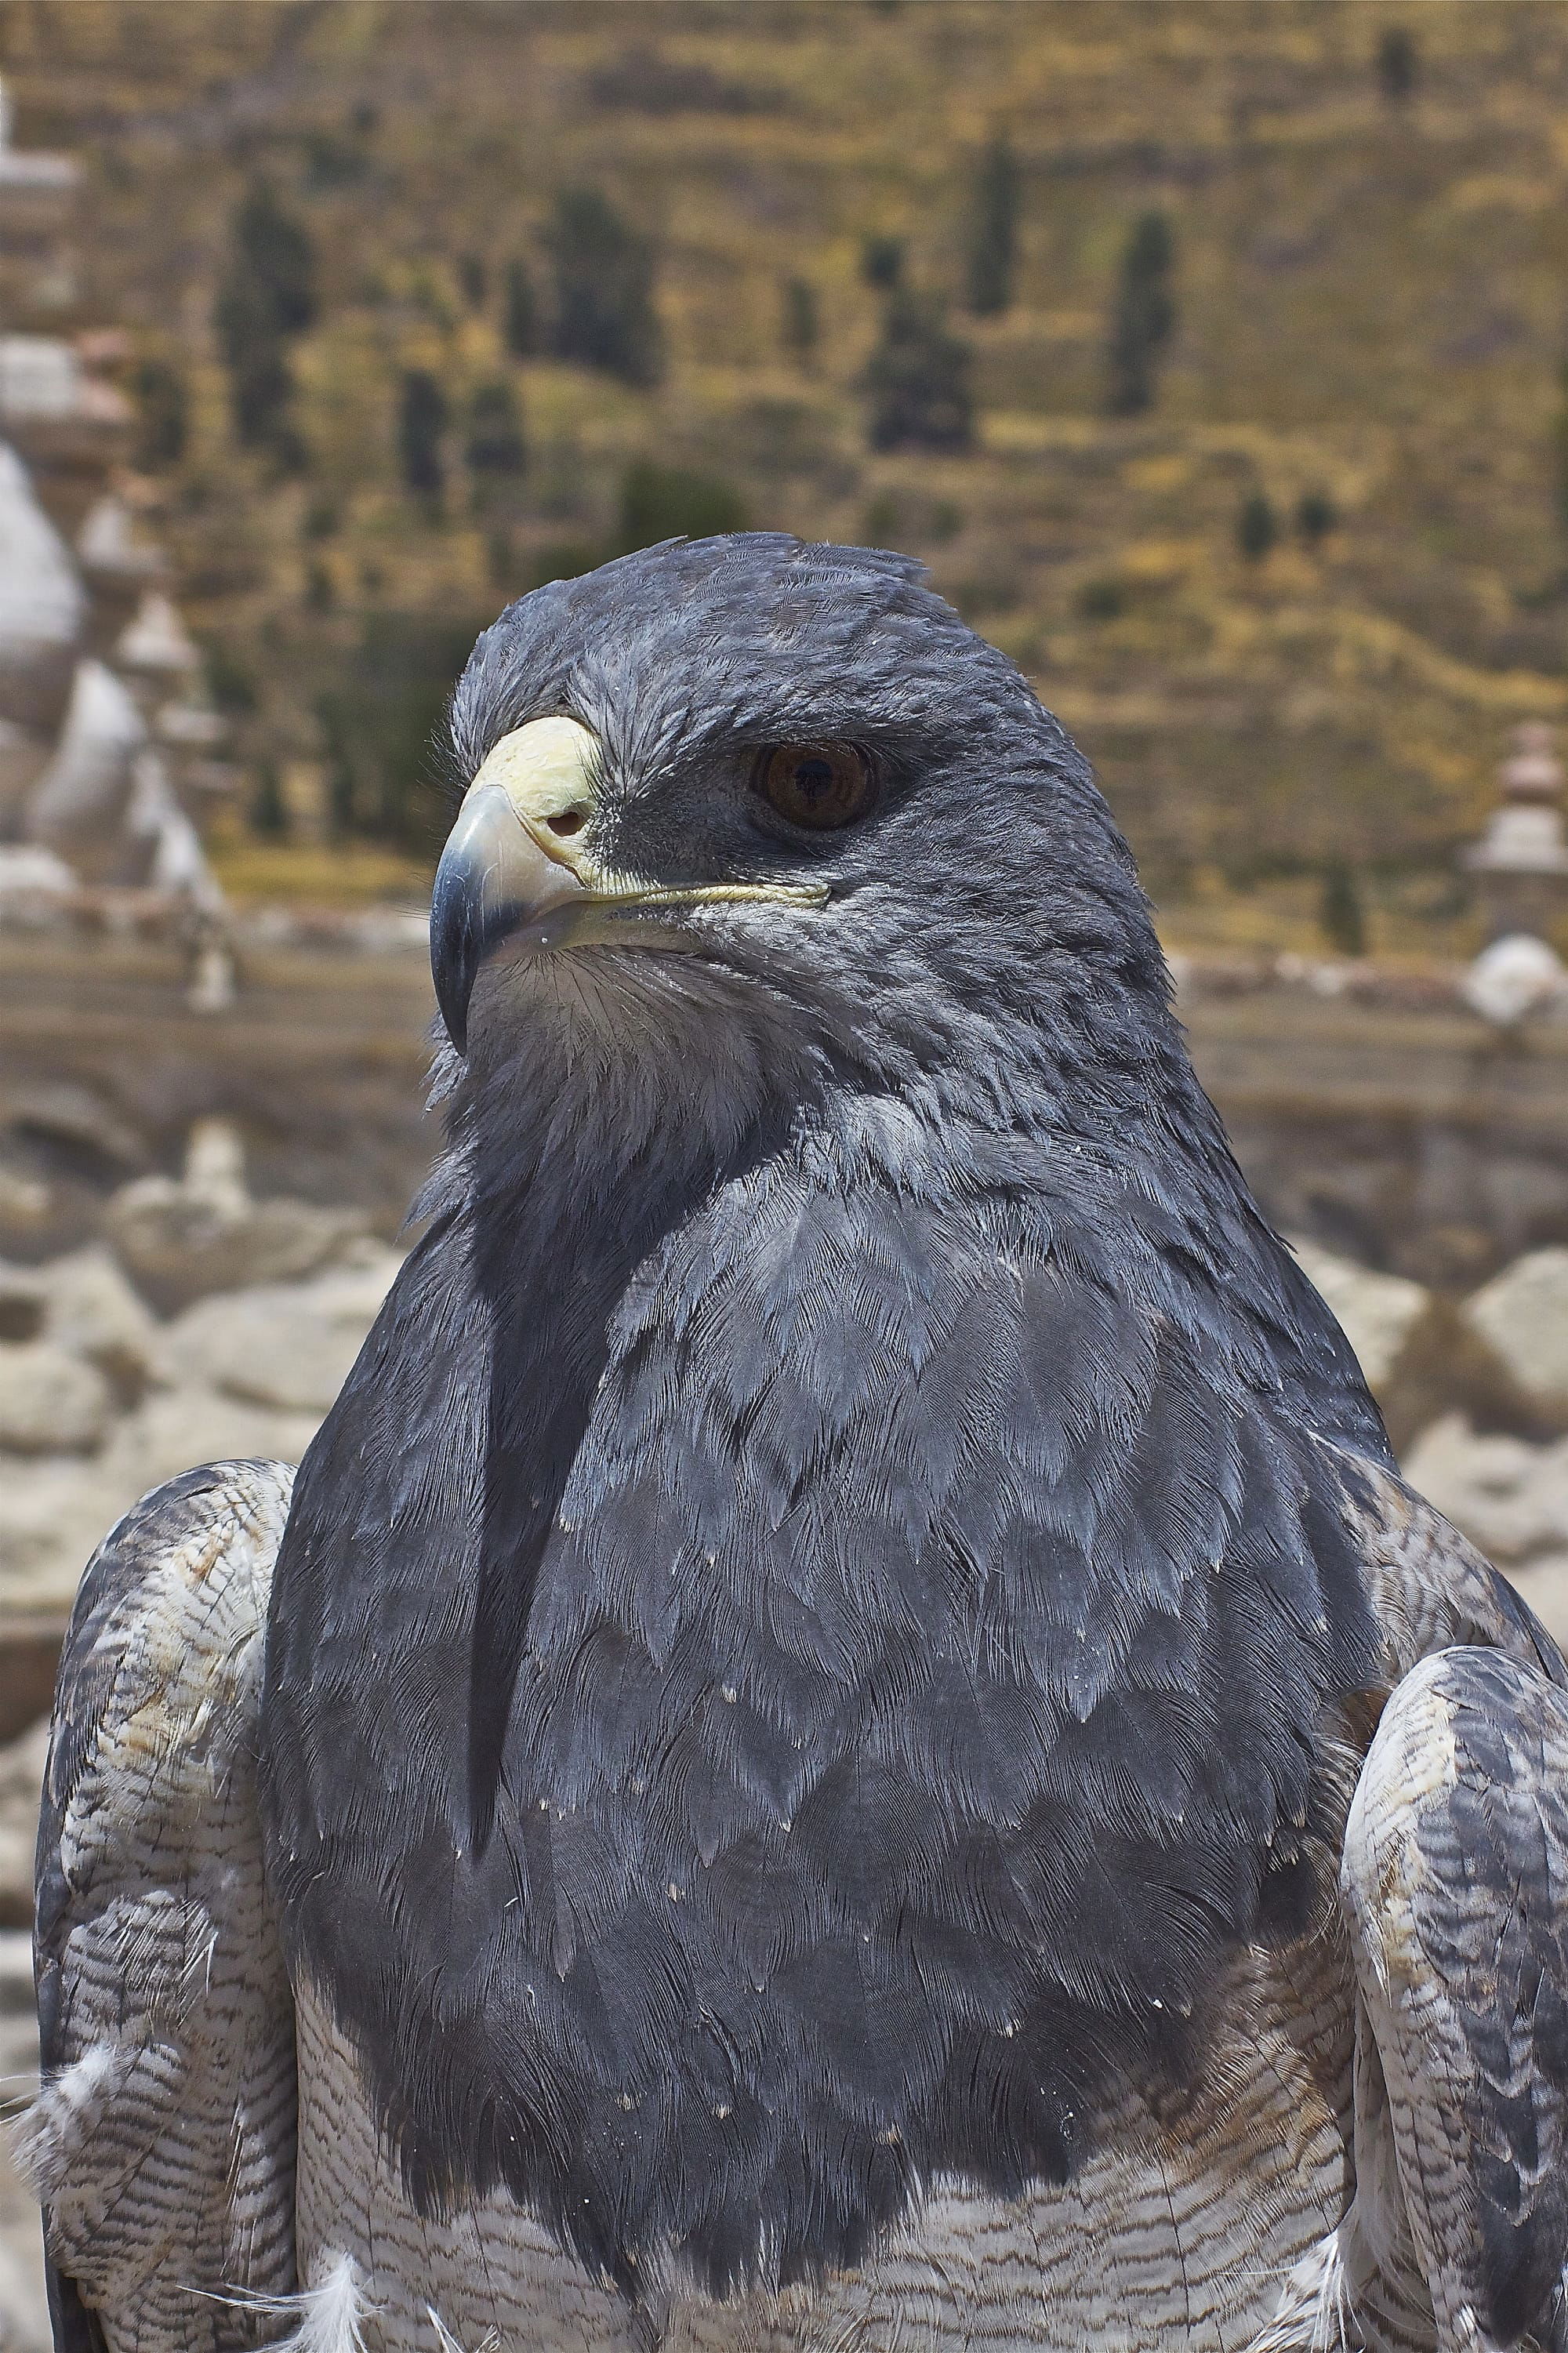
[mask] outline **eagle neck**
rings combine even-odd
[[[461,1215],[475,1309],[489,1338],[483,1459],[468,1700],[468,1831],[476,1852],[483,1849],[492,1827],[506,1737],[542,1559],[608,1361],[612,1319],[637,1273],[720,1187],[777,1147],[776,1119],[761,1111],[721,1138],[702,1119],[679,1116],[679,1092],[672,1090],[657,1115],[630,1120],[613,1091],[565,1087],[542,1109],[519,1114],[517,1091],[491,1086],[467,1125],[468,1198]]]

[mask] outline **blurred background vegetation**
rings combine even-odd
[[[142,471],[254,783],[217,858],[237,890],[414,887],[447,818],[427,739],[472,635],[512,595],[650,539],[752,525],[911,549],[968,617],[1016,658],[1092,755],[1176,939],[1443,950],[1469,941],[1452,860],[1481,821],[1506,725],[1568,707],[1568,8],[1543,0],[0,0],[0,53],[25,142],[74,147],[90,164],[90,309],[133,330]]]

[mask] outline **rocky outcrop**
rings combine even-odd
[[[204,1121],[193,1133],[182,1177],[138,1180],[109,1199],[102,1239],[37,1268],[0,1263],[0,1632],[5,1611],[64,1611],[89,1554],[119,1516],[149,1488],[205,1460],[260,1455],[297,1461],[345,1377],[400,1264],[399,1254],[366,1234],[360,1217],[288,1199],[258,1202],[250,1197],[237,1137],[226,1122]]]
[[[1463,1324],[1490,1353],[1501,1389],[1517,1409],[1516,1417],[1568,1434],[1568,1249],[1554,1247],[1533,1251],[1507,1268],[1464,1305]]]
[[[86,1453],[97,1450],[106,1437],[111,1411],[111,1397],[105,1377],[89,1363],[40,1339],[0,1348],[0,1451],[25,1456]]]
[[[400,1263],[397,1254],[373,1241],[357,1245],[357,1262],[303,1282],[268,1284],[202,1301],[171,1324],[161,1335],[157,1362],[169,1387],[181,1380],[226,1398],[285,1412],[324,1415],[350,1369]]]
[[[287,1282],[312,1273],[332,1261],[366,1233],[363,1216],[289,1198],[253,1200],[247,1187],[237,1139],[227,1122],[213,1119],[196,1124],[183,1176],[154,1176],[135,1180],[112,1196],[103,1211],[104,1232],[116,1256],[145,1297],[167,1314],[211,1293],[233,1292],[254,1284]]]

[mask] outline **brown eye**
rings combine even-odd
[[[872,800],[873,780],[866,756],[854,745],[832,743],[784,744],[764,754],[759,767],[759,787],[772,807],[793,823],[816,830],[842,828],[866,813]]]

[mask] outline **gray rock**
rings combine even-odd
[[[1568,1546],[1568,1466],[1560,1449],[1534,1447],[1510,1435],[1477,1433],[1465,1415],[1453,1411],[1434,1423],[1405,1453],[1403,1465],[1406,1478],[1498,1565],[1516,1565],[1542,1551]]]
[[[147,1145],[104,1094],[92,1086],[69,1079],[25,1077],[0,1089],[0,1123],[45,1145],[61,1147],[73,1155],[85,1155],[99,1165],[124,1172],[147,1164]]]
[[[190,1187],[181,1180],[150,1176],[123,1187],[107,1203],[102,1225],[108,1240],[122,1266],[149,1301],[167,1314],[210,1294],[235,1292],[257,1283],[287,1282],[310,1275],[339,1257],[366,1229],[363,1215],[285,1198],[257,1201]]]
[[[215,1388],[230,1398],[294,1412],[321,1415],[330,1407],[353,1364],[401,1262],[397,1253],[380,1245],[361,1243],[354,1264],[294,1285],[270,1284],[205,1300],[186,1311],[159,1335],[158,1360],[163,1378],[189,1387]]]
[[[52,1454],[91,1451],[102,1443],[111,1417],[112,1398],[103,1373],[48,1341],[36,1340],[0,1345],[0,1449],[25,1454]]]
[[[68,1610],[83,1570],[95,1547],[140,1492],[123,1474],[106,1470],[101,1458],[88,1461],[56,1458],[34,1461],[8,1458],[0,1471],[0,1609],[37,1612]]]
[[[122,1394],[139,1394],[152,1375],[156,1324],[108,1250],[98,1244],[59,1258],[38,1271],[44,1308],[43,1335],[58,1347],[96,1366]]]
[[[1460,1312],[1465,1327],[1488,1349],[1508,1389],[1517,1397],[1528,1415],[1552,1429],[1568,1430],[1568,1249],[1554,1247],[1534,1251],[1514,1262],[1467,1302]]]
[[[288,1412],[189,1386],[153,1393],[119,1424],[97,1465],[106,1500],[112,1489],[111,1509],[98,1535],[149,1489],[199,1464],[211,1461],[258,1457],[298,1461],[321,1419],[316,1413]]]

